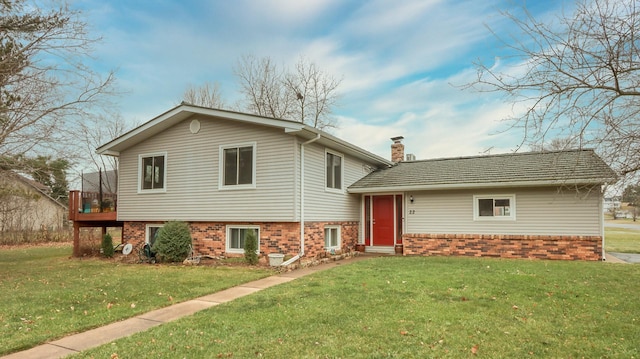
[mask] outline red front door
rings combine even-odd
[[[372,245],[377,246],[393,246],[395,237],[395,223],[394,202],[394,195],[384,195],[380,196],[372,196],[373,218],[373,241]]]

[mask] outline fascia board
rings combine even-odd
[[[180,105],[156,117],[140,126],[96,149],[96,153],[100,154],[116,156],[123,150],[154,135],[171,126],[193,115],[199,115],[215,117],[260,125],[285,129],[285,131],[299,131],[303,129],[305,125],[291,121],[262,117],[254,115],[222,110],[201,107],[189,105]]]
[[[593,179],[591,180],[576,180],[554,181],[533,181],[511,182],[479,183],[440,184],[434,185],[393,186],[370,187],[362,188],[348,188],[346,192],[357,194],[390,192],[426,191],[444,190],[467,189],[502,188],[529,187],[568,186],[593,185],[599,185],[609,182],[602,179]]]

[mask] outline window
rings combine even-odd
[[[221,177],[220,181],[221,187],[234,188],[244,188],[246,187],[255,188],[255,143],[231,146],[221,146],[220,155],[220,167]]]
[[[491,220],[506,219],[511,220],[515,219],[515,195],[496,195],[492,196],[474,196],[474,220]]]
[[[343,165],[342,167],[343,158],[342,156],[334,153],[326,152],[326,188],[333,189],[342,190],[342,183]]]
[[[249,233],[253,232],[258,240],[258,248],[257,252],[259,253],[260,244],[259,227],[255,226],[228,226],[227,230],[226,251],[230,253],[244,253],[244,246],[246,238]]]
[[[159,230],[165,225],[161,224],[146,224],[145,244],[150,244],[152,247],[157,237]]]
[[[325,242],[325,248],[329,250],[334,249],[338,249],[341,247],[340,234],[340,226],[325,226],[324,232]]]
[[[139,165],[139,191],[165,191],[166,173],[166,153],[161,154],[143,155],[138,156],[140,160]]]

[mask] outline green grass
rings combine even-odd
[[[127,264],[111,260],[70,258],[73,249],[67,245],[59,247],[36,247],[0,250],[0,339],[0,355],[31,347],[40,343],[130,317],[155,309],[228,288],[238,284],[271,275],[271,271],[259,269],[238,267],[216,267],[169,265]]]
[[[640,231],[636,230],[611,227],[605,227],[605,250],[611,252],[636,253],[640,253]]]
[[[550,357],[577,358],[640,358],[640,266],[594,262],[541,261],[429,257],[382,257],[336,267],[217,306],[187,317],[79,354],[76,358],[217,358],[285,357],[290,358],[449,358],[472,357],[497,358]]]

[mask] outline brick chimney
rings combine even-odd
[[[394,137],[390,139],[394,142],[391,146],[391,161],[394,162],[402,162],[404,159],[404,146],[401,141],[405,138],[402,136],[397,136],[399,137]]]

